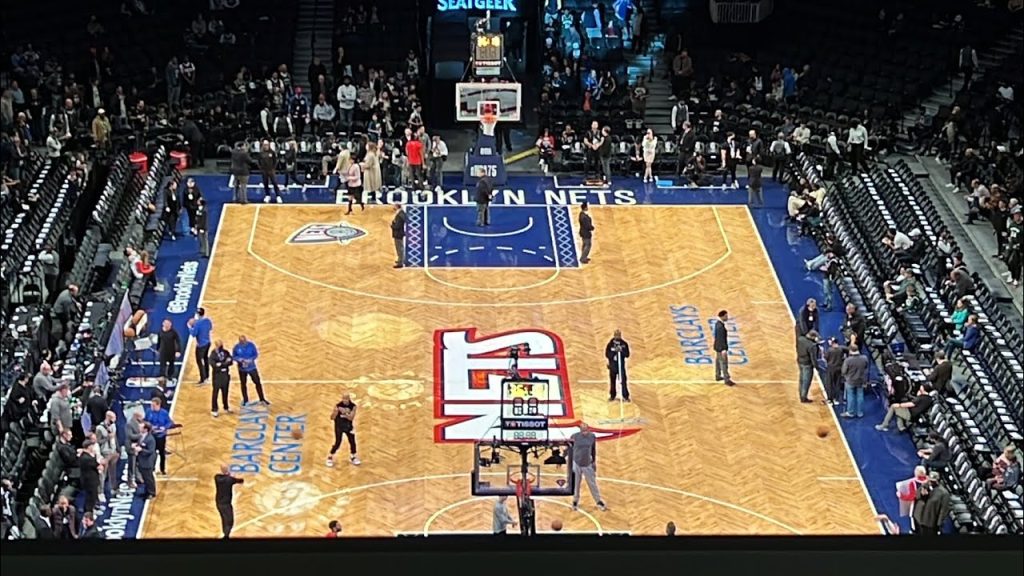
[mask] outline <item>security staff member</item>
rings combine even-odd
[[[230,475],[228,464],[222,464],[220,473],[215,475],[214,479],[215,485],[215,501],[217,509],[221,519],[223,536],[225,539],[229,538],[234,524],[233,495],[233,489],[235,485],[244,483],[244,479]]]
[[[405,234],[406,216],[401,204],[395,203],[394,208],[395,214],[391,223],[391,230],[396,256],[396,260],[393,267],[397,269],[404,266],[405,251],[404,242]]]
[[[231,413],[228,403],[228,395],[230,380],[230,367],[233,362],[231,355],[228,350],[224,348],[222,340],[216,340],[214,349],[210,353],[209,358],[209,362],[212,373],[211,415],[215,418],[219,416],[218,406],[217,401],[218,393],[220,394],[224,411],[228,413]]]
[[[609,389],[610,393],[609,401],[614,401],[617,395],[616,380],[620,383],[623,399],[627,402],[631,401],[628,386],[628,380],[626,370],[626,360],[630,355],[630,351],[629,344],[622,337],[620,330],[616,330],[612,339],[606,344],[605,354],[608,364],[610,387]]]
[[[234,202],[242,204],[247,204],[247,189],[250,170],[250,156],[245,142],[239,141],[231,152],[230,173],[234,180]]]
[[[591,262],[589,257],[592,247],[593,232],[595,228],[591,217],[589,213],[589,203],[585,201],[581,205],[581,210],[579,218],[579,232],[582,244],[580,262],[585,264]]]
[[[714,327],[714,335],[713,348],[715,352],[715,377],[716,381],[723,381],[728,386],[734,386],[735,382],[731,378],[729,371],[729,366],[728,357],[729,353],[728,332],[725,322],[729,320],[728,312],[722,309],[718,314]]]

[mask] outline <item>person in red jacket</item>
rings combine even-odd
[[[414,187],[417,190],[423,189],[426,185],[424,169],[424,147],[422,141],[415,137],[406,140],[405,151]]]

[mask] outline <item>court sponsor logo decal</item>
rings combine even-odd
[[[669,306],[674,332],[682,352],[684,363],[688,365],[710,365],[714,363],[715,354],[713,348],[715,326],[718,320],[716,316],[704,317],[698,307],[690,304],[676,306]],[[749,360],[741,339],[739,326],[734,318],[726,322],[729,363],[732,366],[747,364]]]
[[[563,342],[557,335],[548,331],[534,329],[506,332],[480,337],[474,327],[434,331],[434,416],[442,421],[434,426],[435,443],[457,443],[487,440],[500,435],[501,403],[501,380],[507,376],[510,365],[508,354],[511,347],[529,348],[529,352],[520,352],[519,375],[525,378],[536,378],[548,381],[549,400],[540,404],[540,412],[550,417],[549,438],[553,441],[567,439],[579,430],[580,420],[575,416]],[[638,433],[640,429],[629,427],[614,429],[592,427],[599,440],[610,440]]]
[[[288,239],[288,243],[301,245],[316,244],[338,243],[345,245],[368,234],[366,230],[343,221],[337,224],[323,223],[317,223],[309,224],[297,231]]]

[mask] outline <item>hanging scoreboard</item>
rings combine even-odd
[[[503,54],[503,34],[486,32],[477,34],[473,50],[474,74],[478,76],[500,76]]]

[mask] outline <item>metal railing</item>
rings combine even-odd
[[[760,22],[770,16],[774,8],[774,0],[710,0],[710,10],[712,22],[719,24],[739,24]]]

